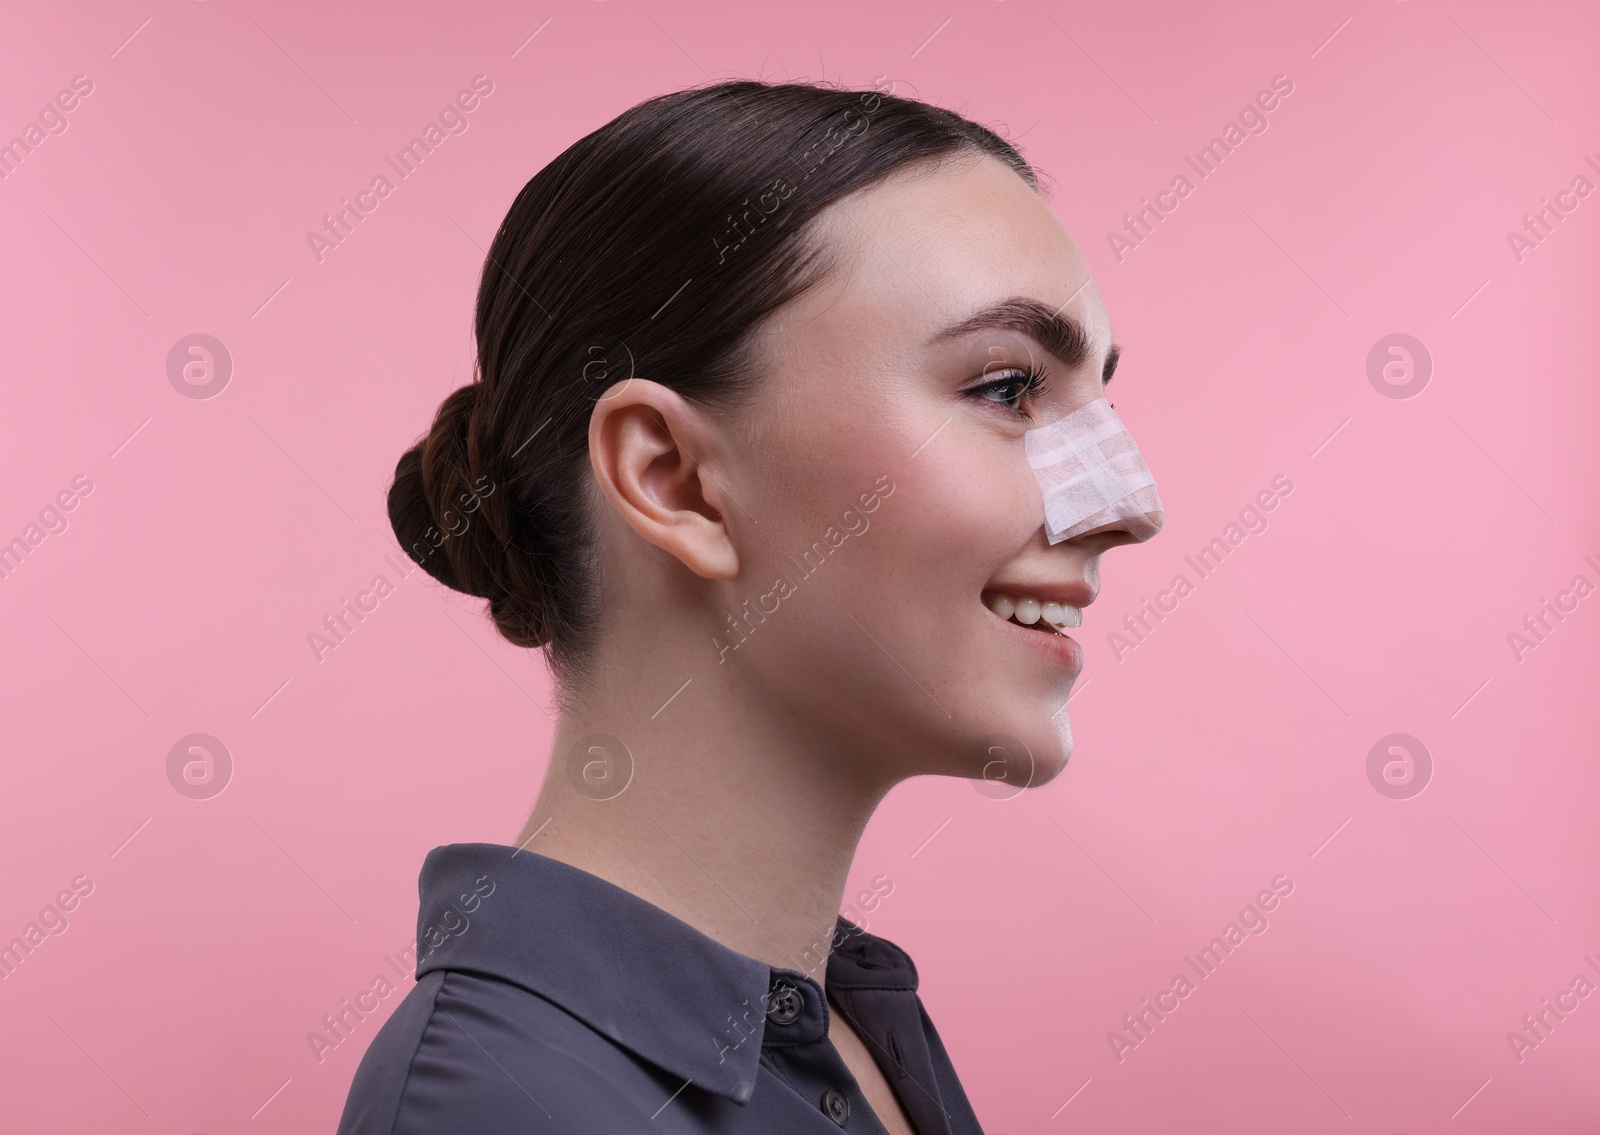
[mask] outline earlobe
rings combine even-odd
[[[589,427],[589,453],[597,483],[611,507],[638,536],[675,557],[699,577],[714,579],[736,579],[739,569],[738,556],[725,517],[727,492],[707,464],[719,451],[717,428],[699,408],[659,383],[632,377],[606,391],[593,407]]]

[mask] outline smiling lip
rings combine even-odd
[[[1059,584],[1018,582],[991,582],[984,587],[983,596],[998,593],[1019,597],[1031,597],[1042,601],[1051,600],[1082,609],[1093,603],[1097,595],[1097,589],[1084,582]]]
[[[1082,671],[1084,660],[1081,646],[1070,636],[1036,630],[1001,618],[985,605],[980,604],[986,614],[1003,632],[1036,651],[1054,663],[1074,672]]]

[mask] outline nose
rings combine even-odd
[[[1043,427],[1028,431],[1024,438],[1028,460],[1043,496],[1047,536],[1051,545],[1088,533],[1122,528],[1133,543],[1150,539],[1164,527],[1164,512],[1154,480],[1130,433],[1106,400],[1101,397]]]
[[[1118,518],[1104,524],[1048,542],[1052,545],[1068,543],[1088,549],[1098,554],[1115,547],[1139,543],[1147,540],[1163,526],[1162,513],[1158,512],[1140,514],[1139,518],[1131,521]],[[1149,535],[1139,534],[1152,529]]]

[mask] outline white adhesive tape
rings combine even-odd
[[[1154,480],[1128,430],[1105,399],[1099,398],[1050,424],[1028,431],[1024,436],[1027,457],[1044,497],[1047,539],[1053,544],[1117,521],[1138,541],[1148,540],[1163,528],[1164,514]]]

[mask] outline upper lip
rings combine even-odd
[[[1044,601],[1054,601],[1081,609],[1092,603],[1098,592],[1086,582],[1078,581],[1061,583],[1018,581],[993,581],[983,589],[987,592],[997,592],[1016,597],[1029,597]]]

